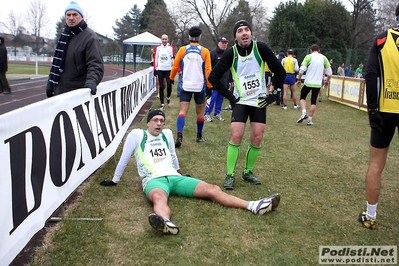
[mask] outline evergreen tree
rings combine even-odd
[[[170,43],[173,44],[176,38],[176,28],[169,13],[166,5],[163,0],[148,0],[147,4],[146,4],[142,13],[142,16],[140,20],[140,33],[147,31],[153,34],[158,37],[162,37],[162,34],[167,34],[169,37]]]
[[[56,31],[54,40],[57,42],[58,42],[60,36],[64,29],[66,25],[66,19],[64,14],[63,16],[61,16],[59,20],[56,24]]]
[[[127,13],[126,13],[124,17],[120,19],[115,21],[116,26],[114,28],[113,26],[114,33],[116,37],[116,41],[122,46],[123,44],[123,40],[130,38],[139,34],[141,15],[141,11],[136,4],[132,7],[132,9]]]

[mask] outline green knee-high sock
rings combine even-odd
[[[239,157],[240,149],[240,144],[234,144],[230,142],[229,143],[227,153],[227,174],[234,175],[235,168]]]
[[[246,161],[245,166],[244,173],[247,173],[252,170],[257,159],[259,151],[261,147],[259,146],[255,146],[252,144],[251,143],[248,147],[246,154]]]

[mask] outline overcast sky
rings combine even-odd
[[[113,0],[109,1],[93,0],[77,0],[78,3],[84,11],[89,27],[90,27],[100,34],[113,38],[113,31],[112,27],[115,27],[115,19],[121,19],[136,3],[142,11],[144,8],[144,4],[148,1],[144,0]],[[72,0],[40,0],[47,5],[47,12],[51,21],[47,32],[43,32],[42,35],[46,35],[46,37],[54,37],[55,31],[55,26],[60,17],[64,15],[65,9]],[[0,12],[0,22],[6,22],[6,18],[12,9],[16,15],[22,15],[26,14],[30,4],[33,0],[2,0]],[[271,16],[275,7],[279,5],[280,2],[286,2],[286,0],[266,0],[265,4]],[[348,7],[350,7],[349,0],[341,0],[342,3]],[[177,0],[164,0],[167,5]],[[0,28],[0,33],[7,30],[3,28]],[[299,2],[304,2],[303,0]]]

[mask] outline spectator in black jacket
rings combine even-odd
[[[95,95],[97,91],[97,86],[102,80],[104,72],[102,49],[97,34],[91,29],[87,25],[83,17],[83,10],[76,2],[72,1],[67,7],[65,11],[66,22],[66,26],[58,41],[54,56],[46,89],[47,98],[81,88],[90,88],[91,94]]]
[[[207,102],[205,111],[205,115],[204,117],[206,121],[214,121],[212,120],[226,121],[220,115],[224,98],[217,90],[213,90],[211,98]],[[229,41],[225,37],[219,38],[218,46],[210,52],[211,61],[212,69],[219,62],[223,54],[227,48]],[[222,76],[221,82],[225,89],[228,89],[231,78],[231,72],[229,71]],[[214,115],[212,119],[210,116],[213,109],[214,109]]]
[[[8,94],[11,93],[11,89],[8,82],[6,77],[6,73],[8,70],[8,64],[7,51],[4,42],[5,42],[4,37],[0,36],[0,93]]]

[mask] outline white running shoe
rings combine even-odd
[[[314,125],[314,123],[313,122],[308,120],[307,123],[307,125]]]
[[[302,123],[302,121],[306,119],[308,117],[306,113],[302,113],[302,114],[298,120],[297,119],[297,123]]]
[[[294,109],[300,109],[300,106],[296,104],[294,105]]]
[[[210,122],[212,122],[213,121],[209,114],[205,114],[204,117],[205,121]]]
[[[218,114],[214,116],[212,120],[226,121],[225,120],[225,119],[220,116],[222,115]]]
[[[164,234],[168,234],[177,235],[179,232],[179,228],[168,219],[160,215],[154,214],[156,213],[151,213],[148,217],[149,222],[152,227],[156,230],[163,233]]]
[[[282,108],[283,110],[287,110],[287,106],[285,105],[283,105]]]
[[[229,106],[227,106],[222,110],[232,110],[231,105],[227,105]]]
[[[266,198],[256,201],[255,202],[252,207],[251,211],[255,214],[263,215],[264,214],[273,211],[278,207],[280,200],[280,194],[274,194]]]

